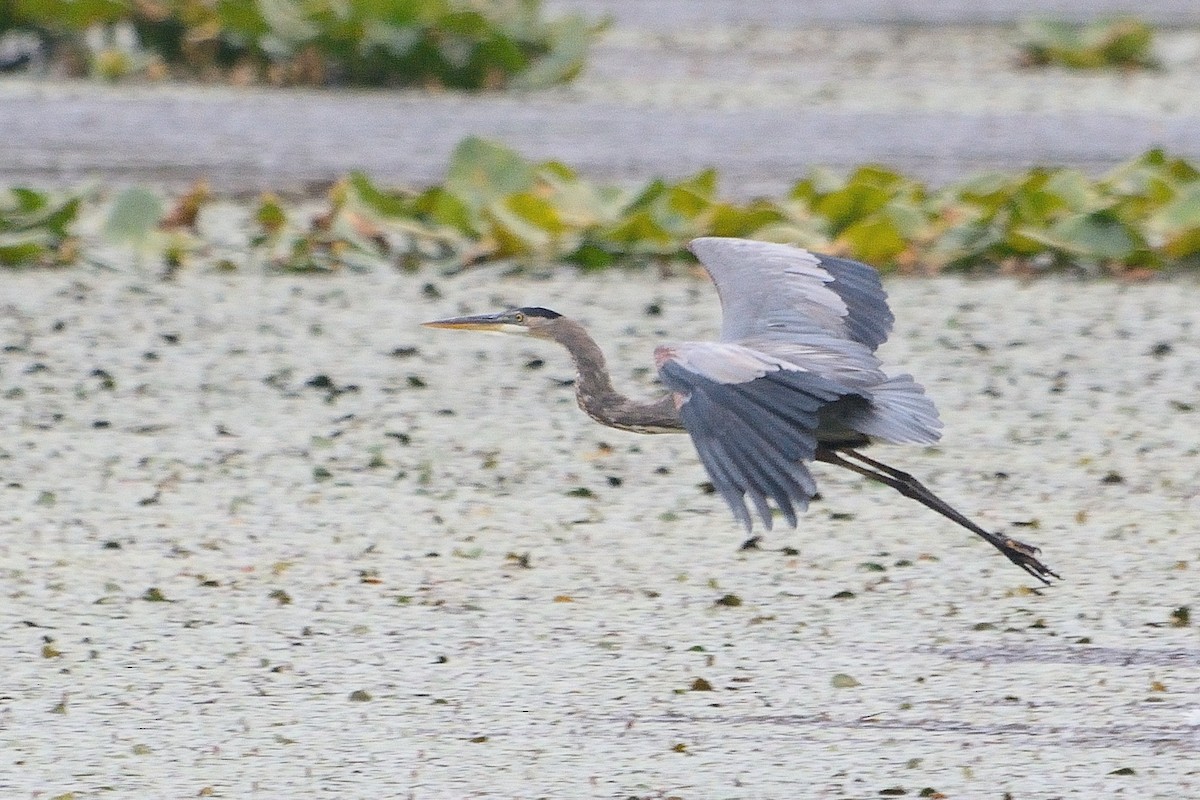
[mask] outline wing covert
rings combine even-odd
[[[790,337],[817,334],[832,335],[861,343],[873,351],[888,338],[894,321],[876,269],[852,260],[817,254],[790,245],[723,237],[703,237],[692,240],[689,247],[711,275],[720,297],[723,310],[722,340],[728,342],[763,336]]]
[[[661,381],[676,395],[681,418],[714,485],[746,530],[752,529],[752,518],[746,502],[747,496],[767,529],[772,528],[772,501],[793,528],[797,523],[797,511],[804,511],[817,486],[805,463],[814,459],[819,410],[850,391],[819,375],[747,350],[738,374],[724,370],[714,372],[713,364],[723,356],[741,349],[735,345],[690,343],[673,348],[662,348],[656,353]],[[758,359],[754,369],[746,367],[755,355]]]

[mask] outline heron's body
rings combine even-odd
[[[688,432],[713,483],[748,532],[754,521],[746,500],[769,530],[777,509],[792,527],[817,490],[807,464],[816,461],[832,463],[889,485],[979,535],[1040,581],[1054,574],[1036,558],[1037,549],[978,527],[907,474],[861,455],[856,449],[875,441],[903,444],[928,444],[939,440],[942,425],[932,402],[910,375],[887,375],[874,350],[888,338],[894,320],[876,271],[865,264],[765,242],[708,237],[692,241],[691,248],[713,277],[724,311],[721,338],[714,342],[683,342],[658,346],[653,357],[667,394],[645,402],[629,398],[613,388],[602,350],[578,323],[544,308],[523,308],[497,314],[455,318],[426,324],[435,327],[499,330],[555,340],[569,351],[577,369],[576,393],[579,406],[600,424],[638,433]]]

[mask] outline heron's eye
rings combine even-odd
[[[527,321],[525,315],[521,312],[517,312],[514,316],[514,322],[517,324],[523,324]]]

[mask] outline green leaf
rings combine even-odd
[[[859,681],[849,674],[841,673],[837,673],[832,676],[831,681],[832,688],[853,688],[861,685]]]
[[[58,196],[21,187],[0,192],[0,233],[36,230],[61,238],[67,236],[70,228],[77,218],[81,198],[77,196]]]
[[[109,23],[117,21],[127,16],[129,7],[120,0],[75,0],[71,2],[45,2],[45,0],[18,0],[13,16],[18,23],[26,21],[40,23],[55,30],[74,29],[86,29],[98,23]]]
[[[1155,148],[1113,169],[1104,179],[1104,183],[1110,191],[1123,195],[1141,195],[1147,193],[1152,185],[1170,186],[1171,182],[1166,164],[1165,153],[1160,149]]]
[[[255,223],[269,235],[277,233],[283,228],[287,221],[286,213],[277,198],[272,195],[264,195],[261,199],[258,207],[255,211],[254,218]]]
[[[502,204],[505,208],[530,224],[555,236],[563,235],[569,228],[562,220],[556,206],[544,198],[530,192],[509,196]]]
[[[494,200],[531,189],[534,183],[535,173],[534,168],[513,150],[477,137],[469,137],[461,142],[453,153],[444,186],[446,190],[475,213]]]
[[[800,201],[811,206],[822,197],[843,188],[846,182],[841,179],[834,171],[823,167],[818,167],[811,170],[808,176],[795,183],[789,194],[789,199]]]
[[[792,244],[812,250],[819,251],[826,251],[830,249],[833,243],[830,237],[812,220],[802,220],[786,219],[780,222],[770,223],[754,231],[752,238],[767,241]]]
[[[629,252],[648,253],[660,253],[671,252],[677,249],[678,243],[668,230],[663,227],[647,210],[639,210],[630,214],[621,222],[614,226],[603,229],[597,232],[598,237],[603,241],[618,245]]]
[[[894,225],[898,233],[906,240],[910,240],[916,237],[927,227],[928,219],[927,215],[921,207],[909,200],[896,198],[890,201],[882,211]]]
[[[587,271],[605,269],[612,266],[618,262],[617,255],[593,243],[584,243],[577,250],[565,256],[565,260],[578,265]]]
[[[1162,249],[1169,257],[1183,259],[1200,255],[1200,183],[1190,187],[1152,216],[1147,226],[1159,233],[1163,240]]]
[[[49,204],[47,196],[43,193],[23,187],[17,187],[8,190],[11,200],[6,204],[16,211],[26,214],[40,210]]]
[[[549,27],[550,43],[548,52],[533,61],[516,75],[512,83],[514,87],[524,89],[541,89],[574,79],[582,70],[585,65],[594,29],[581,14],[570,14],[558,20]]]
[[[362,173],[357,171],[350,174],[348,180],[356,198],[369,210],[384,217],[400,217],[409,215],[409,204],[403,199],[386,193],[379,189]]]
[[[572,172],[560,170],[556,164],[551,163],[538,166],[538,181],[564,222],[572,227],[583,229],[598,225],[612,224],[618,220],[629,202],[629,194],[618,187],[604,186],[599,187],[578,177]]]
[[[686,223],[695,221],[712,208],[716,191],[716,172],[712,169],[706,169],[696,175],[670,187],[665,194],[666,203],[665,210],[679,218],[673,227],[687,228]],[[694,233],[702,233],[697,228]]]
[[[1166,232],[1184,231],[1195,228],[1200,228],[1200,182],[1182,192],[1169,203],[1162,207],[1153,221]]]
[[[873,214],[886,204],[891,195],[885,188],[865,183],[849,184],[839,191],[832,192],[817,200],[813,207],[816,212],[828,219],[834,231],[839,231]]]
[[[1071,209],[1063,197],[1045,188],[1050,178],[1050,174],[1043,170],[1034,170],[1030,175],[1012,194],[1006,206],[1011,212],[1015,222],[1022,224],[1044,225]]]
[[[244,40],[255,40],[269,32],[270,28],[258,9],[258,4],[241,0],[219,0],[216,6],[216,19],[223,33]]]
[[[0,265],[11,267],[16,266],[28,266],[36,264],[41,261],[49,255],[49,250],[45,244],[43,236],[35,233],[21,233],[19,234],[0,234]]]
[[[1005,173],[993,172],[975,176],[954,185],[948,194],[961,200],[987,206],[999,205],[1011,191],[1012,178]]]
[[[711,203],[717,192],[717,171],[712,168],[707,168],[686,179],[680,181],[671,188],[676,192],[695,198],[697,202]]]
[[[1162,246],[1163,253],[1172,258],[1181,260],[1200,257],[1200,226],[1177,233],[1169,238]]]
[[[663,179],[654,178],[628,203],[627,210],[631,211],[644,209],[656,202],[668,191],[668,185]]]
[[[157,195],[146,189],[139,187],[133,187],[122,192],[114,202],[104,229],[105,236],[114,242],[137,246],[144,245],[163,217],[164,207]]]
[[[1057,200],[1061,201],[1063,207],[1078,211],[1094,210],[1096,195],[1092,181],[1082,173],[1077,170],[1069,169],[1060,169],[1053,172],[1048,178],[1040,190],[1046,194],[1054,196]]]
[[[80,197],[74,197],[55,207],[51,206],[45,209],[45,213],[31,223],[47,230],[61,237],[68,235],[70,226],[76,221],[81,201]]]
[[[711,207],[708,234],[714,236],[749,237],[769,225],[783,222],[785,217],[777,207],[762,199],[753,201],[749,206],[742,207],[729,203],[716,203]]]
[[[545,200],[529,193],[522,193],[507,198],[490,206],[486,213],[493,223],[493,231],[500,244],[499,257],[532,253],[549,254],[551,246],[566,229],[553,206]]]
[[[867,184],[885,189],[892,189],[898,191],[904,188],[910,182],[903,175],[889,168],[876,164],[866,164],[855,169],[849,176],[846,181],[848,185]]]
[[[1068,254],[1089,259],[1118,261],[1129,258],[1140,244],[1127,226],[1107,212],[1095,212],[1090,214],[1077,214],[1066,218],[1046,230],[1020,229],[1020,235]]]
[[[898,254],[906,248],[905,241],[895,221],[885,214],[877,214],[854,223],[841,232],[837,240],[849,246],[851,257],[870,263],[880,265],[890,264]]]
[[[256,0],[256,6],[270,32],[270,38],[278,43],[276,46],[290,50],[302,43],[315,38],[321,33],[321,29],[305,10],[305,6],[292,0]]]
[[[958,262],[967,262],[990,258],[994,251],[1000,246],[1004,239],[999,227],[980,219],[968,219],[945,229],[934,241],[929,253],[933,261],[939,264],[952,264]]]
[[[358,45],[359,53],[369,53],[372,48],[382,48],[389,56],[402,59],[412,56],[424,42],[422,31],[415,26],[399,26],[372,20],[365,25],[362,38]]]
[[[1157,65],[1151,54],[1153,31],[1145,22],[1130,17],[1111,22],[1106,28],[1096,31],[1094,43],[1089,41],[1100,53],[1105,64],[1152,67]]]
[[[464,235],[476,237],[481,235],[484,226],[481,215],[470,208],[465,201],[441,188],[430,189],[420,200],[419,206],[425,209],[430,219],[437,224],[451,228]]]

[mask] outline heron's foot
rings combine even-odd
[[[757,536],[752,536],[744,541],[739,547],[739,551],[754,550],[758,550],[760,549],[759,545],[763,537],[755,535]]]
[[[1001,551],[1009,560],[1046,585],[1050,585],[1050,577],[1062,580],[1059,575],[1044,564],[1038,557],[1041,552],[1039,548],[1024,543],[1009,537],[996,534],[989,541]]]

